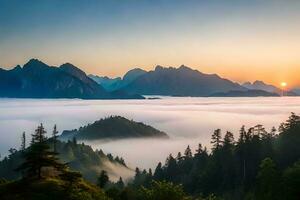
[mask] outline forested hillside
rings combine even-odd
[[[106,170],[112,178],[116,179],[119,178],[118,173],[125,174],[132,174],[131,170],[126,165],[124,159],[118,156],[114,157],[110,154],[104,154],[103,150],[98,150],[94,151],[91,147],[83,143],[79,144],[75,139],[71,141],[65,142],[56,141],[56,150],[59,154],[58,156],[61,161],[68,164],[69,167],[73,170],[80,171],[85,179],[95,183],[99,174],[101,170]],[[21,172],[15,170],[24,160],[22,155],[23,155],[24,150],[20,150],[10,149],[10,155],[4,158],[0,163],[0,177],[9,180],[17,179],[21,177]],[[48,142],[52,150],[53,148],[52,139],[49,139]],[[125,177],[123,178],[128,178],[128,175]],[[115,170],[118,169],[118,171]]]
[[[85,140],[108,139],[113,139],[136,138],[153,137],[164,138],[168,138],[167,134],[152,127],[143,123],[130,120],[120,116],[113,116],[101,119],[78,129],[72,130],[67,130],[63,131],[63,132],[59,138],[63,140],[69,140],[73,138],[80,140]]]
[[[185,191],[194,196],[208,196],[212,194],[217,196],[221,199],[255,199],[272,200],[279,199],[298,200],[300,195],[300,117],[293,113],[286,122],[281,124],[277,132],[275,128],[267,132],[261,124],[246,130],[244,126],[240,129],[239,138],[235,141],[232,132],[226,132],[223,138],[220,128],[214,131],[211,140],[212,148],[210,152],[200,144],[194,155],[189,146],[184,152],[174,156],[170,155],[166,160],[165,164],[159,163],[154,172],[140,172],[137,168],[135,179],[132,185],[143,185],[148,186],[152,180],[163,180],[183,185]]]
[[[212,148],[210,152],[200,144],[195,152],[188,146],[183,153],[179,152],[176,156],[170,154],[165,163],[159,163],[154,171],[136,168],[134,178],[126,184],[121,176],[117,181],[113,181],[107,171],[103,170],[93,173],[93,167],[102,165],[104,159],[120,165],[127,166],[122,158],[114,158],[99,151],[95,152],[89,147],[83,144],[77,144],[76,140],[63,143],[56,140],[56,134],[49,140],[41,139],[40,135],[35,133],[33,141],[27,149],[23,144],[20,151],[10,150],[11,154],[0,163],[0,196],[4,199],[51,199],[55,198],[72,199],[100,199],[127,200],[164,200],[168,199],[177,200],[230,200],[234,199],[255,200],[298,200],[300,195],[300,117],[293,113],[288,120],[280,125],[278,129],[273,128],[268,132],[261,124],[247,130],[244,126],[240,129],[239,138],[235,140],[232,133],[227,131],[223,137],[220,129],[215,130],[211,138]],[[82,177],[81,172],[84,178],[96,182],[97,186],[86,182]],[[19,179],[16,181],[8,181],[4,178]],[[53,193],[47,193],[49,187]],[[70,171],[76,169],[81,173]],[[41,126],[36,130],[41,130]]]

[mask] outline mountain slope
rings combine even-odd
[[[89,77],[92,79],[107,90],[108,91],[112,91],[116,89],[116,88],[120,88],[122,85],[122,79],[120,77],[114,78],[110,78],[106,76],[99,76],[90,74]]]
[[[82,173],[84,178],[90,181],[95,183],[100,171],[102,170],[106,170],[110,176],[111,180],[117,180],[121,176],[126,180],[133,175],[133,171],[127,167],[123,159],[119,157],[114,157],[110,154],[104,154],[103,150],[98,150],[94,151],[90,146],[84,144],[80,144],[73,140],[73,141],[64,142],[58,141],[56,145],[60,160],[64,163],[68,163],[68,166],[73,170],[78,171]],[[12,180],[17,179],[21,177],[21,173],[14,170],[23,162],[22,151],[15,151],[7,157],[0,161],[0,177],[8,180]],[[49,143],[52,148],[52,142],[50,138]]]
[[[128,71],[123,77],[122,81],[123,81],[122,85],[125,86],[129,84],[133,81],[137,79],[139,77],[147,73],[148,72],[144,70],[139,68],[135,68],[133,69]]]
[[[168,138],[167,134],[156,129],[150,126],[141,123],[126,119],[126,118],[118,116],[113,117],[105,118],[88,125],[84,127],[80,127],[79,129],[64,131],[60,137],[60,139],[64,140],[68,140],[74,137],[77,139],[82,140],[106,139],[134,138],[149,137],[157,137]]]
[[[55,199],[60,200],[60,199],[69,200],[81,200],[85,199],[92,200],[110,200],[105,194],[105,192],[95,185],[89,183],[81,178],[75,183],[71,184],[67,181],[56,178],[37,180],[19,180],[17,181],[0,183],[0,195],[2,200],[51,200]]]
[[[133,69],[128,71],[123,77],[123,78],[118,77],[114,78],[110,78],[106,76],[89,75],[89,77],[106,89],[108,91],[115,91],[120,89],[121,88],[126,86],[133,81],[139,77],[146,73],[146,71],[139,68],[135,68]]]
[[[124,93],[124,96],[115,96],[107,91],[101,86],[91,79],[81,70],[71,64],[67,63],[59,67],[55,67],[49,66],[42,62],[36,59],[32,59],[22,67],[18,66],[11,70],[0,70],[0,97],[27,98],[71,98],[94,99],[124,98],[132,98],[132,96]]]
[[[272,85],[264,83],[263,81],[258,81],[258,80],[252,83],[250,82],[247,82],[243,84],[242,85],[242,86],[247,88],[251,90],[262,90],[272,93],[276,92],[276,93],[280,92],[280,89]]]
[[[236,90],[245,91],[246,89],[238,84],[222,78],[217,75],[213,74],[205,74],[198,71],[197,70],[193,70],[185,66],[182,66],[178,68],[164,68],[160,66],[157,66],[154,71],[151,71],[139,77],[128,85],[122,88],[124,90],[130,93],[136,93],[146,95],[160,95],[183,96],[208,96],[215,93],[220,92],[227,92],[231,90]]]
[[[258,80],[252,83],[250,82],[243,83],[242,86],[250,90],[262,90],[271,93],[275,93],[279,95],[282,95],[282,90],[279,88],[273,85],[264,83],[263,81],[258,81]],[[292,90],[293,91],[284,91],[284,96],[297,96],[297,93]]]

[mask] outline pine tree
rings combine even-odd
[[[224,137],[223,146],[226,147],[232,147],[234,144],[234,137],[232,133],[228,131],[227,131]]]
[[[32,135],[32,140],[31,145],[28,149],[28,150],[24,152],[24,155],[25,161],[15,170],[25,172],[24,174],[26,178],[33,178],[37,177],[39,179],[43,178],[42,177],[42,169],[45,167],[51,167],[56,169],[57,170],[63,170],[65,166],[65,165],[58,162],[58,158],[56,158],[57,153],[50,151],[50,147],[49,146],[46,142],[46,138],[45,136],[46,132],[42,124],[35,130],[35,134]]]
[[[203,152],[203,148],[201,143],[198,144],[198,149],[196,149],[196,155],[195,153],[196,156],[201,154]]]
[[[140,169],[137,167],[136,166],[135,173],[135,179],[138,180],[140,179],[141,175]]]
[[[53,144],[53,148],[54,152],[57,152],[57,142],[58,134],[57,127],[55,124],[53,130],[52,134]]]
[[[107,183],[109,182],[109,178],[106,171],[104,170],[102,170],[99,177],[98,176],[97,184],[100,188],[104,188]]]
[[[47,140],[46,135],[45,137],[46,132],[44,128],[42,123],[41,122],[40,126],[36,127],[38,128],[36,129],[34,134],[32,134],[32,144],[37,143],[42,143],[46,141]]]
[[[154,172],[154,179],[157,180],[164,178],[163,177],[163,173],[162,164],[163,163],[159,162]]]
[[[192,158],[192,152],[189,145],[188,145],[184,153],[186,160],[188,158]]]
[[[21,142],[21,151],[25,151],[26,147],[26,137],[25,132],[22,133]]]
[[[245,142],[246,138],[246,133],[245,126],[242,126],[239,132],[239,137],[238,142],[239,144],[243,144]]]
[[[181,162],[183,159],[181,152],[178,152],[177,157],[176,158],[177,162]]]
[[[215,130],[213,134],[211,140],[212,138],[211,143],[213,146],[212,150],[214,151],[219,149],[221,146],[222,141],[221,140],[221,131],[222,130],[219,129]]]
[[[123,189],[125,184],[124,183],[122,179],[122,178],[121,176],[116,184],[119,189]]]
[[[152,176],[153,174],[152,173],[152,169],[150,167],[148,172],[149,176],[153,177]]]

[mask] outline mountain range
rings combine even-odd
[[[10,70],[0,69],[0,97],[21,98],[71,98],[94,99],[142,99],[142,96],[133,94],[129,95],[125,92],[120,90],[112,93],[106,90],[100,85],[90,78],[81,70],[77,67],[69,63],[64,64],[58,67],[50,66],[36,59],[32,59],[22,67],[18,66]]]
[[[22,67],[18,65],[14,68],[10,70],[5,70],[0,68],[0,97],[19,98],[70,98],[93,99],[144,99],[143,95],[189,96],[199,97],[220,96],[246,96],[250,97],[257,96],[276,96],[281,95],[282,91],[278,88],[260,81],[256,81],[252,83],[248,82],[241,85],[240,84],[221,77],[216,74],[206,74],[183,65],[177,68],[157,66],[154,70],[147,71],[137,68],[128,71],[123,77],[111,78],[106,76],[88,75],[83,71],[70,63],[66,63],[58,67],[48,65],[36,59],[32,59]],[[285,95],[291,96],[295,96],[300,94],[298,90],[293,91],[285,91]]]
[[[274,93],[278,95],[282,95],[282,89],[279,88],[269,84],[264,83],[263,81],[258,81],[258,80],[251,83],[252,82],[247,82],[241,85],[244,87],[249,89],[250,90],[260,90],[265,91],[270,93]],[[291,90],[293,91],[284,91],[284,95],[289,96],[296,96],[298,95],[295,91]]]
[[[147,73],[148,72],[139,68],[135,68],[133,69],[128,71],[123,77],[124,78],[118,77],[114,78],[110,78],[106,76],[101,77],[101,76],[94,75],[90,75],[88,76],[99,84],[103,86],[107,91],[115,91],[126,86],[139,77]]]
[[[296,88],[291,91],[298,95],[300,96],[300,88]]]
[[[249,82],[245,82],[242,86],[251,90],[262,90],[272,93],[276,92],[277,93],[279,92],[280,94],[281,89],[278,88],[272,85],[264,83],[263,81],[257,81],[259,80],[252,82],[254,83]]]
[[[88,75],[106,89],[110,91],[117,91],[121,89],[129,93],[137,93],[143,95],[158,95],[181,96],[230,96],[234,97],[241,96],[249,97],[262,96],[279,96],[282,90],[272,85],[267,84],[261,81],[256,81],[252,83],[248,82],[241,85],[239,84],[223,78],[215,74],[205,74],[183,65],[178,68],[157,66],[154,70],[148,72],[138,68],[128,71],[123,78],[119,77],[112,79],[108,77],[101,77],[92,75]],[[297,95],[295,92],[288,91],[287,94],[291,96]]]

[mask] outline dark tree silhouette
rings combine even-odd
[[[43,178],[42,177],[42,169],[46,167],[50,167],[54,168],[58,170],[61,170],[66,166],[58,162],[58,158],[56,158],[57,153],[50,151],[50,147],[49,146],[46,142],[46,135],[45,137],[46,132],[43,126],[43,124],[40,124],[35,131],[35,134],[32,134],[32,142],[30,147],[24,152],[24,156],[25,160],[16,170],[25,172],[24,174],[26,178],[31,178],[36,177],[39,179]]]
[[[215,130],[213,134],[211,139],[211,143],[213,146],[212,150],[215,151],[219,149],[222,143],[221,138],[222,138],[221,134],[221,130],[220,129],[216,129],[218,130]]]
[[[104,170],[102,170],[99,177],[98,176],[97,184],[100,188],[104,188],[107,183],[109,182],[109,178],[106,171]]]
[[[26,137],[25,132],[22,133],[21,142],[21,148],[20,149],[21,151],[25,151],[26,147]]]
[[[57,152],[57,147],[56,144],[57,146],[57,142],[58,134],[57,127],[55,124],[54,126],[52,134],[53,146],[53,150],[56,154]]]

